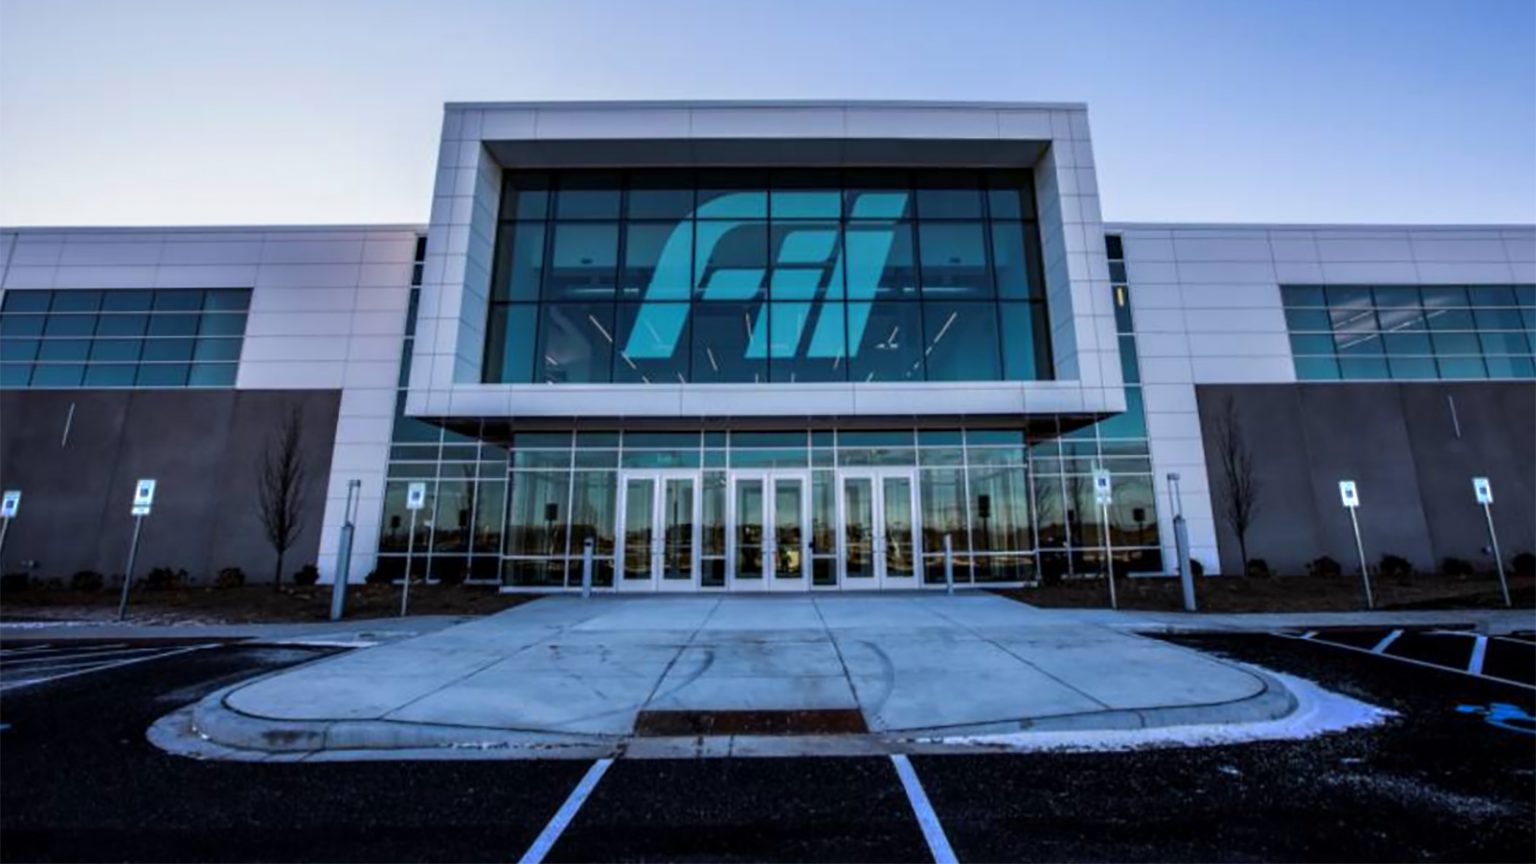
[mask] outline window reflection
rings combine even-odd
[[[610,364],[613,351],[613,304],[545,304],[540,324],[540,355],[536,360],[540,380],[550,384],[603,382],[610,380]]]
[[[1302,380],[1397,380],[1509,378],[1536,378],[1534,350],[1524,330],[1528,318],[1536,317],[1536,286],[1478,285],[1474,286],[1282,286],[1282,297],[1297,377]]]
[[[997,327],[997,306],[992,303],[930,303],[924,303],[925,346],[924,351],[928,380],[966,381],[971,380],[997,380],[1000,376]]]
[[[0,314],[0,388],[147,387],[228,387],[234,385],[250,300],[250,290],[223,289],[208,291],[191,289],[135,290],[47,290],[13,289],[6,292]]]
[[[550,268],[545,276],[543,296],[545,300],[585,300],[613,297],[618,245],[618,225],[614,223],[557,223],[554,227]]]
[[[849,343],[852,350],[851,375],[853,381],[924,381],[923,359],[922,307],[916,304],[898,303],[850,304],[848,308]]]

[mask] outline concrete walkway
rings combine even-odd
[[[192,710],[189,732],[234,751],[304,755],[319,751],[487,747],[610,752],[668,748],[666,743],[634,737],[641,712],[857,711],[869,731],[865,743],[1030,730],[1100,729],[1266,720],[1287,714],[1295,703],[1275,680],[1191,650],[990,595],[862,595],[613,597],[588,600],[556,596],[424,635],[319,661],[216,694]],[[711,743],[696,739],[689,746],[706,756]]]

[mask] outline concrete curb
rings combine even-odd
[[[265,753],[312,754],[325,751],[447,749],[515,749],[523,751],[578,749],[585,753],[597,751],[607,754],[618,748],[620,740],[601,736],[459,725],[415,723],[377,719],[355,720],[279,720],[252,715],[228,705],[227,696],[247,684],[242,683],[216,692],[191,706],[190,731],[200,738],[228,748]]]
[[[888,733],[914,739],[1003,734],[1017,732],[1055,732],[1154,729],[1200,724],[1239,724],[1261,722],[1283,718],[1296,710],[1298,701],[1283,684],[1271,676],[1254,670],[1241,669],[1256,679],[1260,686],[1255,693],[1235,700],[1201,705],[1168,706],[1128,709],[1111,709],[986,723],[899,730]]]
[[[978,752],[974,744],[945,739],[1022,732],[1094,732],[1112,730],[1169,728],[1197,724],[1246,724],[1280,719],[1297,710],[1297,700],[1281,682],[1256,670],[1247,670],[1260,684],[1256,692],[1240,699],[1209,705],[1110,710],[925,729],[884,730],[863,735],[635,737],[618,737],[383,720],[278,720],[251,715],[229,706],[226,696],[251,682],[232,685],[163,718],[149,729],[148,739],[163,750],[192,758],[243,761],[347,761],[445,759],[684,758],[885,755],[895,753]]]

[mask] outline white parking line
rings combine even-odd
[[[1531,690],[1536,690],[1536,686],[1519,681],[1476,673],[1471,673],[1458,667],[1437,664],[1392,654],[1375,654],[1366,648],[1318,639],[1309,641],[1335,648],[1384,658],[1390,660],[1455,674],[1467,675],[1484,680],[1491,680]],[[1283,638],[1294,639],[1303,638],[1276,631],[1273,635]]]
[[[956,864],[957,859],[922,786],[907,756],[903,754],[892,754],[891,759],[915,814],[934,861],[938,864]]]
[[[603,758],[596,761],[589,769],[554,816],[520,859],[521,864],[539,864],[558,840],[613,761],[613,758]]]
[[[1486,655],[1488,640],[1486,636],[1478,635],[1475,639],[1467,669],[1470,674],[1481,675]]]
[[[135,648],[123,648],[108,650],[88,650],[72,654],[59,654],[33,655],[22,657],[0,658],[0,670],[19,668],[33,669],[50,664],[74,664],[84,660],[88,661],[96,658],[111,657],[120,657],[133,654],[142,654],[158,651],[163,649],[150,646]]]
[[[68,671],[44,675],[40,677],[28,675],[28,670],[19,670],[24,677],[17,678],[0,675],[0,691],[9,691],[33,685],[91,673],[161,658],[173,656],[216,646],[217,643],[204,643],[195,645],[170,649],[147,655],[141,655],[120,659],[106,658],[105,663],[99,660],[84,668],[72,668]],[[57,669],[39,669],[38,672],[53,673]]]
[[[99,650],[121,648],[126,647],[126,643],[113,643],[83,646],[77,645],[59,645],[49,644],[29,646],[18,648],[0,649],[0,659],[6,658],[16,655],[23,655],[29,657],[47,654],[82,650],[82,646],[87,650]]]
[[[1384,653],[1388,647],[1402,635],[1404,631],[1400,630],[1394,630],[1381,640],[1371,649],[1373,653],[1380,654]]]

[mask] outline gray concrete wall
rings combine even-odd
[[[269,439],[292,405],[303,409],[306,471],[304,527],[284,563],[284,579],[303,564],[315,563],[340,400],[340,391],[187,390],[0,391],[0,487],[23,489],[21,513],[12,526],[4,551],[4,572],[17,572],[34,562],[36,577],[66,579],[77,570],[91,569],[108,574],[122,573],[134,523],[129,511],[135,480],[153,476],[158,482],[154,511],[144,525],[137,573],[162,565],[186,569],[193,580],[207,581],[222,567],[239,566],[251,581],[270,581],[276,559],[266,540],[257,511],[257,465]]]
[[[1250,558],[1264,558],[1278,572],[1299,573],[1310,559],[1326,554],[1355,570],[1357,558],[1349,517],[1340,504],[1338,480],[1355,479],[1360,491],[1359,519],[1367,556],[1373,566],[1384,553],[1402,555],[1423,571],[1433,570],[1449,555],[1492,569],[1485,519],[1473,496],[1471,476],[1490,476],[1495,493],[1494,518],[1506,564],[1517,552],[1536,551],[1536,384],[1521,382],[1380,383],[1199,385],[1196,389],[1223,573],[1241,572],[1237,539],[1223,516],[1228,484],[1221,467],[1216,428],[1228,395],[1234,399],[1240,426],[1253,451],[1261,491],[1259,512],[1247,539]]]

